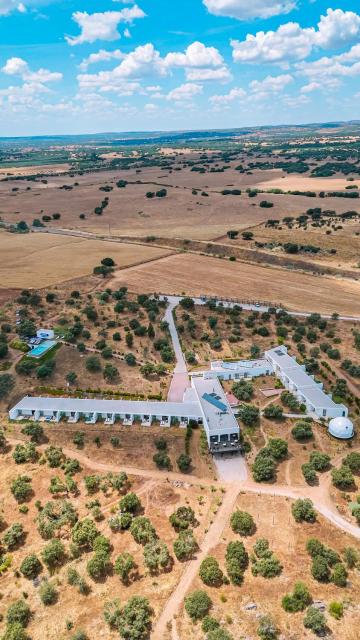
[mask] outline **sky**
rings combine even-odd
[[[100,0],[0,0],[0,136],[71,134],[106,132],[223,128],[360,119],[360,0],[343,1],[315,0]]]

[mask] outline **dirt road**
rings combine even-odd
[[[233,510],[235,502],[239,492],[239,485],[233,485],[229,487],[224,495],[223,501],[215,517],[213,522],[203,540],[200,550],[195,559],[187,563],[182,575],[175,589],[166,603],[160,616],[152,632],[152,638],[155,640],[163,640],[166,630],[168,621],[173,621],[173,631],[172,636],[174,640],[178,637],[174,618],[182,604],[185,595],[189,589],[198,572],[201,563],[218,542],[229,519]]]

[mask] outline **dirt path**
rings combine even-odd
[[[188,563],[185,568],[176,587],[165,605],[152,633],[153,640],[163,640],[166,632],[168,622],[173,620],[173,627],[172,636],[173,640],[178,638],[174,617],[177,613],[183,602],[184,596],[189,589],[198,572],[201,562],[218,542],[233,510],[234,505],[239,492],[239,485],[230,485],[223,498],[223,502],[216,515],[213,522],[204,538],[199,552],[196,558]]]

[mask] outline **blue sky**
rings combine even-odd
[[[87,2],[80,0],[0,0],[0,135],[31,135],[112,131],[159,130],[199,128],[219,128],[286,123],[295,123],[359,118],[360,79],[360,3],[355,1],[331,3],[321,0],[109,0]]]

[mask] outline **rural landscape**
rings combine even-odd
[[[34,164],[51,151],[35,148],[23,155],[11,148],[4,153],[1,183],[1,318],[0,381],[2,417],[1,576],[2,633],[4,638],[90,638],[101,637],[227,640],[241,638],[311,638],[316,635],[355,640],[359,621],[360,508],[358,500],[360,464],[359,266],[360,211],[357,198],[356,125],[339,125],[339,130],[259,131],[213,140],[184,138],[182,147],[131,143],[130,150],[117,143],[109,161],[106,144],[90,141],[67,166]],[[221,383],[240,426],[241,452],[216,454],[209,451],[204,427],[190,420],[185,429],[174,421],[166,428],[156,421],[149,428],[136,419],[130,426],[113,423],[28,418],[9,420],[8,412],[23,396],[83,398],[160,402],[186,390],[188,376],[197,376],[214,362],[252,361],[282,344],[336,401],[347,406],[355,433],[345,441],[328,434],[325,420],[309,414],[279,380],[262,376]],[[27,341],[41,327],[54,332],[56,346],[39,358],[31,358]],[[180,356],[172,333],[172,323],[180,344]],[[86,153],[92,156],[92,165],[84,167]]]
[[[0,579],[0,640],[360,640],[360,122],[359,117],[360,11],[354,0],[330,8],[325,0],[195,0],[169,3],[164,0],[94,0],[91,7],[83,0],[0,0]]]

